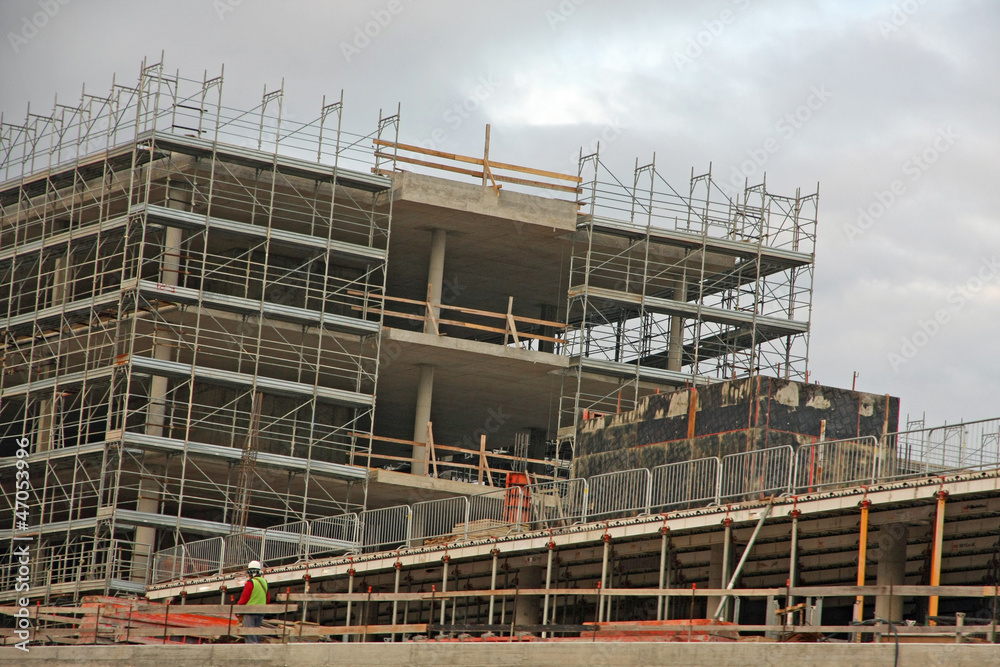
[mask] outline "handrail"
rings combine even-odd
[[[884,461],[896,458],[895,432],[879,439],[869,436],[801,445],[797,450],[787,445],[728,455],[600,474],[589,477],[547,481],[519,487],[495,488],[480,493],[366,511],[291,523],[282,526],[305,525],[304,534],[281,530],[281,526],[247,530],[232,539],[261,537],[261,556],[267,540],[305,544],[299,556],[310,558],[312,545],[312,526],[321,521],[354,521],[353,541],[345,540],[350,551],[376,547],[420,546],[424,540],[462,541],[485,529],[534,530],[561,525],[647,514],[673,505],[712,506],[723,501],[761,493],[813,492],[822,487],[842,488],[918,475],[883,467]],[[153,554],[153,577],[169,563],[168,577],[185,579],[188,569],[224,572],[227,539],[216,537],[164,549]],[[972,432],[991,443],[996,429],[1000,446],[1000,419],[949,425],[947,429],[989,424],[988,428]],[[193,556],[192,546],[220,542],[218,559]],[[751,484],[734,486],[724,475],[734,470],[725,463],[750,461],[746,466],[734,468]],[[815,473],[830,474],[831,467],[817,468],[819,460],[832,466],[833,476],[825,479]],[[459,447],[437,446],[450,451],[471,452]],[[990,465],[1000,468],[1000,451]],[[802,471],[814,473],[812,477],[798,479]],[[377,524],[377,537],[365,532]],[[410,444],[410,441],[374,437],[383,440]],[[367,523],[372,516],[379,516],[379,522]],[[316,538],[328,545],[330,538]],[[475,520],[470,512],[475,505]]]
[[[507,183],[571,193],[578,195],[582,192],[580,185],[582,178],[578,176],[506,163],[493,161],[488,158],[488,142],[484,158],[474,157],[440,151],[403,143],[374,139],[373,142],[376,147],[375,156],[379,158],[442,170],[481,179],[483,184],[487,185],[487,180],[492,181],[492,186],[498,194],[501,186],[496,183]],[[429,156],[480,167],[480,171],[462,168],[453,165],[427,161],[412,157],[398,155],[399,151]],[[528,174],[557,181],[567,181],[574,185],[524,179],[495,173],[494,170],[502,170]],[[383,152],[380,148],[392,148],[394,152]]]

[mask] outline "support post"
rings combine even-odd
[[[447,231],[443,229],[433,229],[432,234],[430,256],[428,268],[428,286],[427,295],[429,311],[424,326],[424,333],[439,334],[436,323],[440,320],[440,308],[442,293]]]
[[[794,508],[790,514],[792,518],[790,549],[789,574],[788,578],[790,587],[794,587],[798,585],[798,570],[797,566],[798,546],[798,523],[801,511]],[[793,605],[793,598],[789,594],[785,604],[787,609]]]
[[[724,528],[724,536],[723,551],[721,567],[722,581],[726,582],[729,577],[730,551],[732,535],[732,522],[731,518],[727,517],[723,520]],[[719,600],[715,615],[716,619],[722,618],[725,619],[728,608],[728,597],[723,597]]]
[[[883,589],[887,588],[891,591],[889,595],[877,595],[875,606],[875,617],[898,623],[903,620],[903,597],[892,594],[892,587],[905,584],[908,531],[908,526],[904,523],[894,523],[882,526],[878,532],[878,552],[876,585]]]
[[[665,525],[661,530],[661,552],[659,572],[659,589],[664,591],[666,580],[666,572],[668,552],[668,541],[669,529]],[[658,596],[657,609],[657,620],[664,620],[663,614],[664,602],[664,597],[662,594]]]
[[[930,586],[940,586],[943,542],[943,537],[947,492],[942,490],[936,494],[937,502],[936,516],[930,578]],[[928,609],[929,625],[936,625],[936,621],[931,618],[938,615],[939,596],[933,594],[929,599]]]
[[[401,563],[398,560],[394,565],[395,572],[394,581],[394,593],[397,597],[394,597],[392,607],[392,619],[391,624],[396,625],[397,621],[398,603],[398,596],[400,584],[401,571],[402,567]],[[396,638],[396,634],[394,633],[390,635],[390,641],[395,642]]]
[[[602,564],[600,586],[602,591],[606,588],[607,570],[610,547],[610,535],[606,533],[603,537],[604,544]],[[599,594],[598,598],[597,623],[604,622],[604,606],[602,597]]]
[[[451,557],[446,555],[442,557],[443,565],[442,591],[442,601],[440,615],[440,624],[443,626],[446,620],[447,600],[444,595],[447,591],[448,573],[450,558]]]
[[[870,501],[866,499],[860,503],[861,511],[861,518],[859,530],[858,563],[857,586],[864,586],[866,579],[866,572],[867,550],[868,533]],[[859,622],[863,620],[864,595],[858,595],[856,599],[854,613],[854,621]],[[855,641],[861,636],[856,634]]]
[[[492,560],[491,573],[491,581],[490,586],[491,594],[489,600],[488,624],[492,626],[494,619],[495,597],[491,592],[496,590],[496,584],[498,560],[499,550],[494,547],[491,551]]]
[[[420,444],[413,445],[411,455],[412,460],[411,473],[415,475],[423,476],[427,475],[427,451],[426,447],[427,425],[431,418],[431,410],[435,367],[431,365],[421,364],[419,368],[419,376],[417,388],[415,416],[414,415],[413,441]]]
[[[544,597],[543,607],[542,622],[543,626],[548,625],[550,597],[548,592],[551,587],[551,580],[553,560],[555,543],[550,539],[548,546],[548,552],[545,583],[545,590],[547,591]],[[543,631],[541,637],[546,638],[549,634]]]
[[[726,588],[730,590],[734,588],[735,584],[739,577],[764,523],[769,515],[773,505],[770,501],[765,507],[736,568]],[[719,613],[717,612],[714,620],[719,620]],[[724,607],[720,603],[719,609],[720,613]],[[727,593],[723,599],[731,597]]]
[[[345,628],[350,628],[351,624],[352,602],[350,597],[347,602],[345,621]],[[352,566],[348,572],[349,576],[347,595],[352,595],[354,586],[355,571]],[[351,637],[350,633],[342,636],[342,642],[349,642]]]

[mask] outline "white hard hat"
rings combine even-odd
[[[258,571],[262,570],[262,566],[260,562],[256,560],[251,560],[248,565],[248,570],[258,570]]]

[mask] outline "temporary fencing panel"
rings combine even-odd
[[[467,536],[471,539],[503,536],[513,531],[526,529],[528,521],[526,502],[527,497],[520,486],[513,486],[508,488],[499,488],[469,497],[469,508]]]
[[[649,496],[651,477],[651,471],[644,468],[596,475],[588,479],[589,499],[588,518],[595,519],[620,518],[649,512]]]
[[[267,528],[263,531],[265,536],[263,551],[263,562],[270,565],[297,561],[305,555],[307,537],[309,529],[309,523],[305,521],[296,521]]]
[[[411,508],[407,505],[402,505],[363,511],[361,514],[360,539],[362,550],[368,552],[392,549],[407,545],[410,539],[410,528]]]
[[[523,491],[530,504],[529,525],[531,530],[546,529],[566,526],[581,522],[585,515],[585,505],[587,482],[583,479],[557,480],[534,484],[524,487]]]
[[[720,501],[732,501],[736,502],[759,499],[766,496],[790,492],[793,455],[793,450],[791,446],[776,447],[728,455],[722,458],[721,488]]]
[[[719,477],[721,462],[717,456],[661,465],[652,469],[651,511],[661,512],[673,509],[682,509],[709,504],[717,501]]]
[[[155,553],[152,577],[152,583],[155,584],[176,579],[178,578],[181,571],[184,547],[183,545],[176,545],[176,546],[161,550]]]
[[[359,519],[356,513],[346,513],[340,515],[313,520],[309,522],[310,526],[306,555],[310,558],[320,555],[329,555],[357,550],[359,541]]]
[[[465,497],[454,497],[444,499],[420,502],[413,505],[411,534],[412,540],[419,545],[430,540],[440,541],[445,543],[465,539],[467,535],[467,523],[469,508],[469,500]]]
[[[821,442],[800,446],[796,454],[795,477],[795,488],[798,493],[808,493],[828,489],[870,484],[877,480],[881,466],[882,454],[878,440],[872,436],[865,437]]]

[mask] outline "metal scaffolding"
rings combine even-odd
[[[245,503],[250,528],[364,510],[382,321],[371,300],[384,297],[392,180],[374,172],[373,137],[396,137],[398,114],[381,119],[374,132],[362,137],[342,131],[342,96],[305,124],[283,118],[284,89],[265,90],[259,105],[248,111],[222,106],[223,76],[188,79],[145,61],[135,87],[115,83],[104,98],[84,91],[77,106],[56,103],[49,114],[28,113],[23,125],[0,120],[0,329],[3,333],[3,373],[0,377],[0,433],[5,444],[30,438],[28,517],[15,531],[14,457],[0,459],[6,502],[0,514],[4,552],[28,542],[32,553],[32,588],[47,598],[76,597],[87,592],[142,591],[149,577],[152,552],[229,531],[240,503],[240,462],[257,394],[262,410],[255,432],[257,456]]]
[[[631,183],[621,181],[608,170],[597,152],[580,158],[584,205],[571,259],[566,328],[567,353],[572,359],[571,372],[565,377],[561,404],[560,437],[571,441],[581,420],[594,413],[605,414],[633,410],[639,399],[663,386],[689,386],[761,373],[787,379],[806,380],[818,202],[818,194],[782,196],[769,192],[765,183],[749,186],[732,198],[723,192],[709,172],[696,175],[693,170],[687,192],[678,192],[657,170],[655,156],[649,164],[636,165]]]

